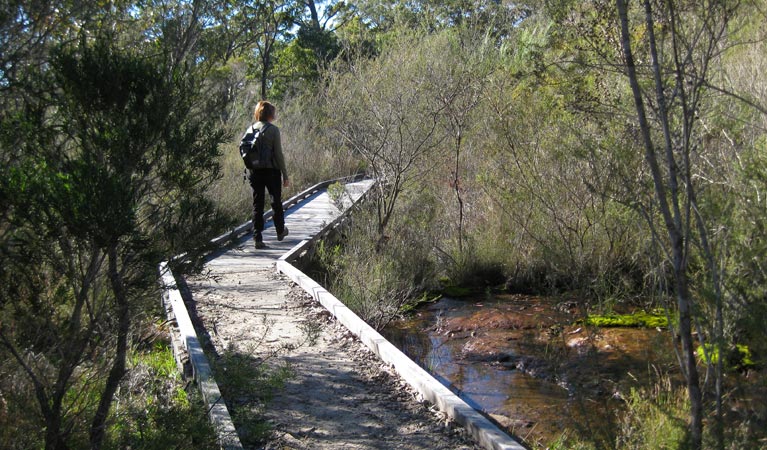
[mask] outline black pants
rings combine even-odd
[[[284,214],[281,197],[281,172],[277,169],[258,169],[250,171],[249,178],[250,183],[253,190],[253,213],[254,239],[260,242],[264,225],[263,215],[265,200],[265,188],[271,197],[271,205],[273,213],[273,219],[277,233],[281,233],[284,229]]]

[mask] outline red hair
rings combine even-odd
[[[265,122],[275,117],[276,107],[268,101],[262,100],[257,105],[254,112],[254,118],[256,121]]]

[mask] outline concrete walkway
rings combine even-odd
[[[247,416],[257,414],[272,424],[273,432],[265,448],[349,449],[476,449],[462,428],[454,426],[435,410],[418,401],[413,391],[334,320],[317,303],[275,271],[275,261],[302,241],[307,240],[342,213],[324,189],[315,193],[286,212],[286,224],[291,233],[281,243],[276,240],[274,227],[269,223],[264,233],[267,249],[255,251],[251,233],[208,258],[203,275],[185,280],[191,298],[185,299],[196,319],[199,335],[217,355],[236,354],[250,362],[255,377],[260,364],[267,363],[270,367],[287,366],[292,374],[283,389],[277,389],[265,412],[257,393],[227,400],[244,448],[262,448],[250,431]],[[347,184],[345,204],[357,199],[371,186],[369,181]]]

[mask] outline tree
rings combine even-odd
[[[3,116],[2,154],[9,164],[4,166],[0,194],[6,201],[1,221],[2,278],[9,282],[0,291],[0,342],[32,385],[44,423],[46,449],[65,449],[81,430],[80,421],[89,416],[88,439],[92,448],[102,448],[111,401],[125,371],[133,317],[155,293],[157,260],[188,249],[198,248],[219,224],[212,206],[205,196],[205,188],[217,175],[218,146],[224,134],[206,124],[195,111],[199,85],[194,75],[175,64],[170,68],[165,58],[149,58],[138,52],[110,47],[111,37],[102,35],[92,43],[83,40],[77,48],[63,47],[52,60],[50,73],[38,74],[47,83],[41,91],[55,94],[29,99],[30,103],[16,114]]]
[[[431,32],[448,29],[470,28],[483,31],[494,38],[503,39],[508,37],[515,26],[532,14],[536,7],[534,2],[527,1],[517,2],[506,2],[494,0],[483,0],[479,1],[457,0],[447,2],[438,0],[417,0],[413,1],[391,0],[380,1],[356,0],[355,5],[358,15],[370,26],[385,32],[400,26],[404,28],[416,28]]]
[[[354,7],[342,1],[332,1],[324,3],[321,15],[316,1],[312,0],[304,0],[304,4],[309,12],[308,17],[300,17],[295,24],[299,26],[298,39],[302,46],[313,51],[318,62],[328,63],[338,55],[339,47],[335,35],[335,31],[341,28],[354,18]]]
[[[253,24],[252,32],[258,36],[255,45],[260,64],[261,98],[266,100],[270,81],[270,76],[273,65],[274,53],[279,42],[287,36],[294,21],[296,4],[289,2],[279,3],[273,0],[258,0],[254,3],[246,7],[248,17],[253,18],[249,22]]]
[[[464,193],[465,181],[462,173],[464,169],[463,153],[467,145],[465,141],[467,135],[476,126],[478,121],[474,120],[474,114],[481,100],[482,90],[492,69],[486,54],[487,37],[480,34],[467,32],[463,36],[460,31],[455,33],[444,32],[430,40],[433,47],[425,51],[435,57],[429,68],[431,73],[432,93],[443,112],[443,124],[446,136],[452,143],[451,179],[449,183],[453,190],[458,208],[457,223],[458,252],[462,254],[464,250],[465,231],[464,227],[465,215]]]
[[[416,36],[404,36],[375,61],[358,59],[350,63],[346,71],[339,70],[331,75],[327,98],[328,115],[333,129],[349,149],[364,160],[370,175],[376,179],[377,228],[381,243],[401,193],[442,161],[432,153],[445,141],[440,124],[445,106],[435,98],[431,83],[428,61],[417,42],[420,38]]]
[[[691,291],[691,262],[697,256],[702,259],[716,307],[714,340],[720,355],[724,354],[721,347],[723,329],[721,269],[718,264],[719,258],[712,243],[710,218],[705,216],[698,199],[701,184],[695,178],[695,155],[704,143],[699,128],[700,109],[704,106],[712,65],[717,57],[726,34],[729,20],[737,7],[737,2],[707,2],[702,5],[692,2],[663,2],[657,10],[651,0],[643,0],[644,31],[641,35],[642,46],[651,65],[651,70],[638,70],[634,52],[638,40],[632,31],[627,1],[616,0],[625,68],[633,96],[644,155],[653,182],[656,204],[662,218],[662,229],[658,229],[654,218],[646,208],[643,212],[672,269],[679,323],[678,331],[682,346],[682,369],[686,379],[690,406],[690,439],[692,448],[701,449],[703,436],[703,401],[692,334],[695,318],[696,300]],[[717,414],[721,423],[721,357],[717,387]],[[723,442],[719,431],[719,446],[723,449]]]
[[[220,106],[216,112],[224,124],[231,119],[240,120],[246,110],[252,114],[253,95],[265,95],[255,93],[251,87],[249,78],[252,74],[253,67],[259,67],[253,61],[253,57],[260,57],[256,46],[265,39],[260,30],[266,20],[258,14],[260,3],[225,0],[209,4],[210,13],[208,25],[202,30],[199,60],[203,61],[210,69],[206,77],[206,88],[209,98],[218,100]],[[261,70],[260,89],[269,85],[269,81],[263,83],[264,77],[273,77],[274,65],[270,55],[271,66],[265,71]],[[270,54],[274,53],[274,49],[268,48]]]

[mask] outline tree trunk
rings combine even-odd
[[[267,91],[268,85],[267,78],[269,73],[271,60],[271,45],[268,44],[263,47],[261,58],[262,65],[261,76],[261,100],[267,100]]]
[[[70,379],[77,367],[91,336],[92,327],[81,332],[82,310],[100,266],[99,250],[94,247],[89,260],[89,264],[77,294],[75,304],[69,318],[68,327],[64,334],[65,338],[59,351],[62,357],[55,383],[48,394],[41,380],[25,362],[22,356],[11,342],[0,330],[0,340],[8,349],[27,374],[35,389],[35,393],[45,425],[45,450],[64,450],[68,448],[66,441],[67,430],[62,430],[63,415],[62,404],[65,396],[70,387]]]
[[[702,398],[693,346],[691,319],[691,296],[689,290],[684,229],[681,214],[678,207],[679,195],[675,180],[676,169],[673,155],[667,159],[668,169],[672,177],[669,181],[664,180],[659,164],[648,123],[631,48],[626,0],[616,0],[620,23],[622,44],[625,60],[626,69],[633,95],[640,129],[645,149],[645,158],[652,174],[657,202],[662,215],[671,245],[671,251],[679,318],[679,332],[683,353],[683,370],[686,378],[690,407],[690,443],[692,449],[699,450],[702,446]],[[667,182],[671,184],[671,200],[675,206],[672,212],[666,187]],[[657,53],[652,41],[653,61],[657,63]],[[662,90],[658,95],[663,99]],[[649,13],[649,4],[645,3],[647,8]]]
[[[129,308],[128,300],[123,279],[119,271],[117,261],[117,244],[113,243],[108,250],[108,271],[110,284],[114,295],[117,306],[118,331],[115,358],[104,388],[97,410],[91,425],[90,436],[91,448],[95,450],[101,448],[105,434],[106,421],[113,397],[126,371],[127,346],[130,323]]]
[[[702,431],[703,427],[702,418],[703,414],[702,397],[692,336],[691,297],[689,290],[687,273],[684,261],[683,248],[684,244],[682,239],[678,239],[677,242],[673,243],[675,288],[677,292],[677,303],[679,318],[679,334],[682,345],[683,367],[686,377],[690,409],[690,443],[692,449],[697,450],[702,449]]]
[[[46,426],[45,437],[45,446],[46,450],[67,450],[68,448],[61,433],[61,410],[59,407],[56,411],[52,411],[53,415],[46,418],[45,422]]]
[[[266,100],[267,98],[266,94],[267,88],[267,82],[266,78],[267,74],[267,70],[263,68],[262,73],[262,75],[260,93],[260,99],[262,100]]]
[[[306,4],[310,11],[312,26],[315,30],[320,30],[321,26],[317,9],[316,4],[314,0],[306,0]]]
[[[460,169],[460,153],[462,142],[462,135],[459,124],[456,140],[454,170],[454,178],[453,183],[458,205],[459,212],[458,223],[458,242],[459,252],[463,255],[463,241],[464,233],[463,229],[464,215],[464,202],[461,194],[460,177],[459,171]]]

